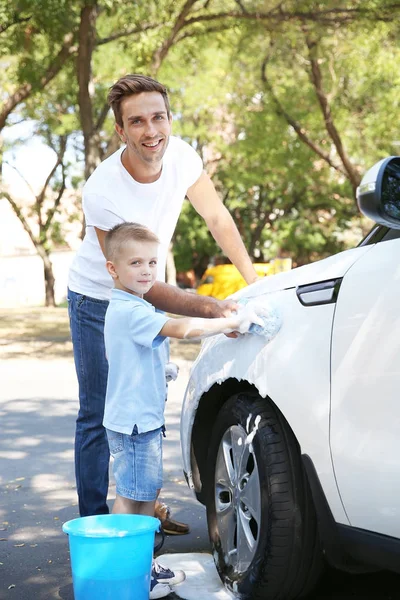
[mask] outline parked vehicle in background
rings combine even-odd
[[[197,289],[197,293],[202,295],[209,296],[219,299],[224,299],[247,285],[237,268],[232,264],[222,264],[209,267],[205,272],[201,280]],[[290,270],[292,265],[291,258],[278,258],[266,263],[254,263],[254,267],[258,275],[262,277],[275,274],[279,272]]]
[[[207,509],[208,528],[217,569],[225,586],[243,600],[292,600],[306,597],[317,583],[325,562],[350,573],[384,569],[400,572],[400,349],[400,157],[391,157],[380,162],[367,172],[357,191],[360,210],[377,223],[359,246],[321,261],[260,281],[237,292],[234,296],[278,305],[284,322],[277,336],[269,344],[260,336],[248,334],[233,340],[221,335],[205,341],[193,367],[182,407],[181,438],[185,474],[190,485]]]

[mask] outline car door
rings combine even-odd
[[[333,463],[340,495],[349,520],[352,526],[400,538],[400,231],[389,230],[384,238],[354,264],[343,279],[340,289],[333,323],[331,366],[331,416],[330,439]]]

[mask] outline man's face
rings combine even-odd
[[[107,261],[107,267],[114,280],[115,287],[138,296],[142,296],[148,292],[154,284],[157,273],[157,268],[158,244],[155,242],[147,242],[129,241],[119,253],[118,257],[114,262]]]
[[[167,147],[171,130],[171,118],[168,117],[163,97],[159,92],[143,92],[126,98],[121,102],[121,108],[123,127],[116,124],[116,129],[121,138],[126,144],[131,158],[137,158],[142,162],[149,165],[161,162]]]

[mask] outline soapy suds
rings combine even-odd
[[[249,432],[247,436],[245,441],[245,445],[250,445],[252,442],[255,436],[259,426],[259,424],[261,421],[261,417],[262,416],[258,415],[255,420],[253,428],[251,432]]]
[[[210,554],[204,553],[186,553],[184,554],[166,554],[158,557],[161,564],[173,570],[178,569],[183,569],[186,574],[186,581],[172,587],[175,595],[184,600],[232,600],[233,596],[224,587],[218,575],[213,558]]]
[[[252,416],[252,414],[250,413],[247,418],[246,423],[246,433],[249,434],[249,429]]]
[[[266,366],[270,361],[273,347],[264,336],[247,334],[233,340],[223,336],[215,336],[203,341],[202,349],[192,367],[182,415],[181,430],[184,442],[182,446],[184,450],[184,466],[186,471],[190,471],[190,445],[188,441],[192,430],[194,419],[200,399],[215,384],[222,384],[228,379],[234,379],[247,382],[255,387],[262,398],[268,397],[269,385],[268,368],[266,374]],[[247,418],[246,433],[250,433],[249,431],[252,415]],[[227,360],[228,355],[232,360]]]
[[[259,425],[261,421],[261,417],[259,414],[255,419],[253,428],[251,432],[247,431],[249,430],[250,422],[252,415],[249,415],[246,422],[246,430],[248,434],[245,440],[245,446],[247,445],[249,446],[249,450],[252,454],[254,452],[252,443],[258,429]]]

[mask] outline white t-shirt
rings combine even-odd
[[[94,227],[108,232],[116,224],[128,221],[144,224],[160,238],[157,279],[164,281],[168,248],[178,220],[187,190],[194,184],[201,175],[203,167],[201,158],[192,147],[181,139],[171,136],[163,160],[162,172],[158,180],[148,184],[139,183],[131,176],[122,164],[121,157],[124,147],[118,150],[98,166],[83,187],[83,207],[86,223],[85,237],[77,253],[70,269],[68,286],[72,291],[98,299],[110,300],[113,281],[105,266],[105,260]]]

